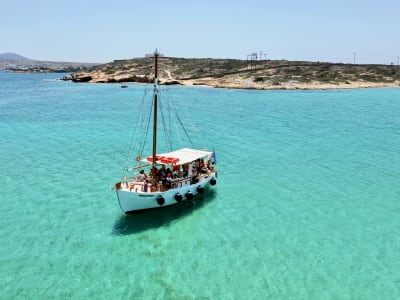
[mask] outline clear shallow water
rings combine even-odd
[[[142,96],[143,85],[122,89],[117,85],[76,84],[49,80],[61,76],[56,74],[39,75],[0,73],[0,299],[118,298],[160,299],[399,299],[400,293],[400,89],[383,89],[340,91],[246,91],[202,88],[172,87],[171,91],[183,108],[196,107],[189,115],[198,129],[217,150],[219,174],[216,192],[209,199],[197,202],[191,207],[174,207],[126,217],[121,211],[114,192],[108,188],[121,176],[130,141],[136,105]]]

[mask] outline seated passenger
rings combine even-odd
[[[209,167],[209,162],[203,162],[202,166],[201,167],[201,173],[208,173]]]
[[[136,181],[140,182],[144,182],[145,181],[147,177],[145,173],[144,174],[144,170],[141,170],[139,173],[139,175],[136,179]]]
[[[198,182],[197,175],[198,177],[199,173],[196,167],[194,165],[191,173],[191,183],[193,184]]]
[[[188,177],[188,169],[186,168],[184,168],[182,176],[185,178]]]
[[[214,162],[210,162],[208,166],[210,171],[213,172],[215,169]]]
[[[165,165],[163,165],[162,164],[161,169],[158,170],[158,173],[159,177],[163,177],[166,176],[167,172]]]

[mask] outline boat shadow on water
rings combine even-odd
[[[158,228],[162,226],[168,226],[175,220],[187,217],[197,210],[202,208],[212,202],[216,197],[216,191],[210,191],[205,195],[198,195],[192,200],[179,203],[165,207],[134,212],[130,214],[122,215],[115,223],[112,232],[113,235],[127,235],[139,233],[151,229]]]

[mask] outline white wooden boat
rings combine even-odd
[[[159,54],[156,49],[154,55],[154,81],[153,94],[150,101],[151,107],[148,112],[142,105],[139,118],[145,124],[146,115],[152,119],[153,126],[152,133],[152,150],[150,155],[144,158],[145,142],[133,141],[121,180],[115,184],[115,188],[121,209],[127,214],[135,211],[162,207],[193,199],[198,194],[207,193],[211,186],[215,186],[217,176],[215,151],[186,147],[157,154],[158,140],[158,114],[163,101],[159,96],[158,71],[158,64]],[[141,126],[145,129],[137,129],[135,137],[143,137],[145,141],[147,137],[143,132],[148,132],[149,126]],[[188,134],[175,109],[177,119],[184,130],[185,134]],[[165,133],[164,115],[160,112]]]

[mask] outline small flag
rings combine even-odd
[[[217,161],[215,149],[213,149],[212,158],[212,162],[215,164],[217,164]]]

